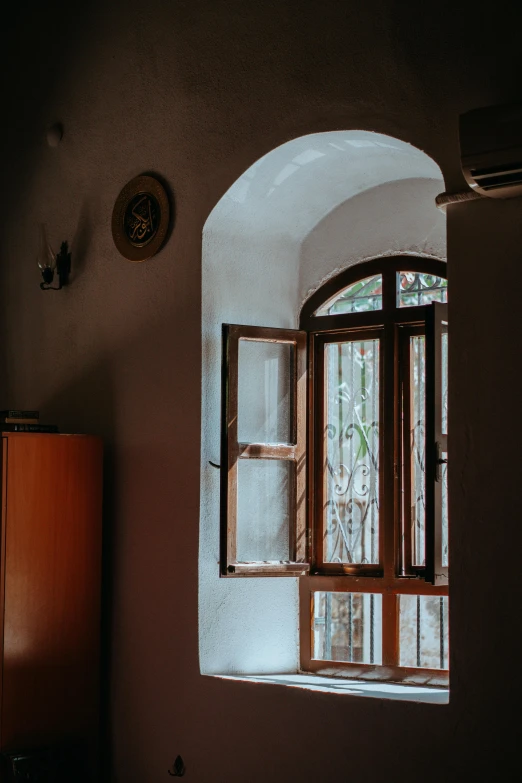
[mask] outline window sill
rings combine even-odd
[[[310,674],[291,673],[291,674],[235,675],[218,674],[210,675],[224,679],[245,682],[266,683],[340,695],[346,695],[422,703],[449,704],[449,689],[382,682],[364,682],[359,680],[340,678],[333,678]]]

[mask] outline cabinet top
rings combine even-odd
[[[79,439],[89,441],[98,441],[102,444],[102,439],[100,436],[78,433],[63,433],[17,432],[2,431],[1,435],[4,440],[23,440],[36,439],[41,441],[50,439],[54,441],[68,439],[66,440]]]

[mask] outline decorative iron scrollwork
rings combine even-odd
[[[327,562],[352,563],[378,563],[379,459],[379,436],[378,345],[376,340],[329,345],[327,396],[328,400],[328,421],[325,427],[326,465],[328,481],[327,495],[325,499],[325,553]]]

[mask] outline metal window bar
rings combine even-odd
[[[325,593],[325,620],[324,643],[324,653],[327,660],[331,660],[332,646],[332,593]]]
[[[401,285],[401,276],[408,272],[398,272],[397,279],[397,291],[399,303],[401,298],[407,296],[413,296],[416,301],[416,306],[421,306],[425,303],[422,300],[423,296],[429,293],[437,294],[447,292],[447,283],[444,278],[434,277],[434,282],[430,285],[426,284],[426,273],[414,273],[414,279],[405,289]]]
[[[438,624],[439,630],[439,663],[440,669],[447,669],[446,657],[447,653],[445,641],[445,626],[446,614],[444,601],[445,597],[440,595],[439,600]],[[418,594],[416,597],[416,664],[418,668],[422,668],[423,663],[422,626],[423,622],[422,601],[422,597]]]
[[[348,285],[346,293],[341,293],[331,304],[329,309],[331,310],[334,306],[346,301],[354,305],[359,300],[372,299],[372,309],[382,309],[382,291],[379,293],[373,290],[376,284],[376,280],[375,277],[370,277],[361,287],[357,293],[351,293],[350,290],[355,284]],[[377,304],[380,298],[379,307]]]

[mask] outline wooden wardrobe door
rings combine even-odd
[[[21,747],[76,738],[95,744],[98,726],[101,556],[102,444],[98,438],[76,435],[10,434],[3,438],[6,463],[5,558],[3,681],[1,720],[1,747]]]

